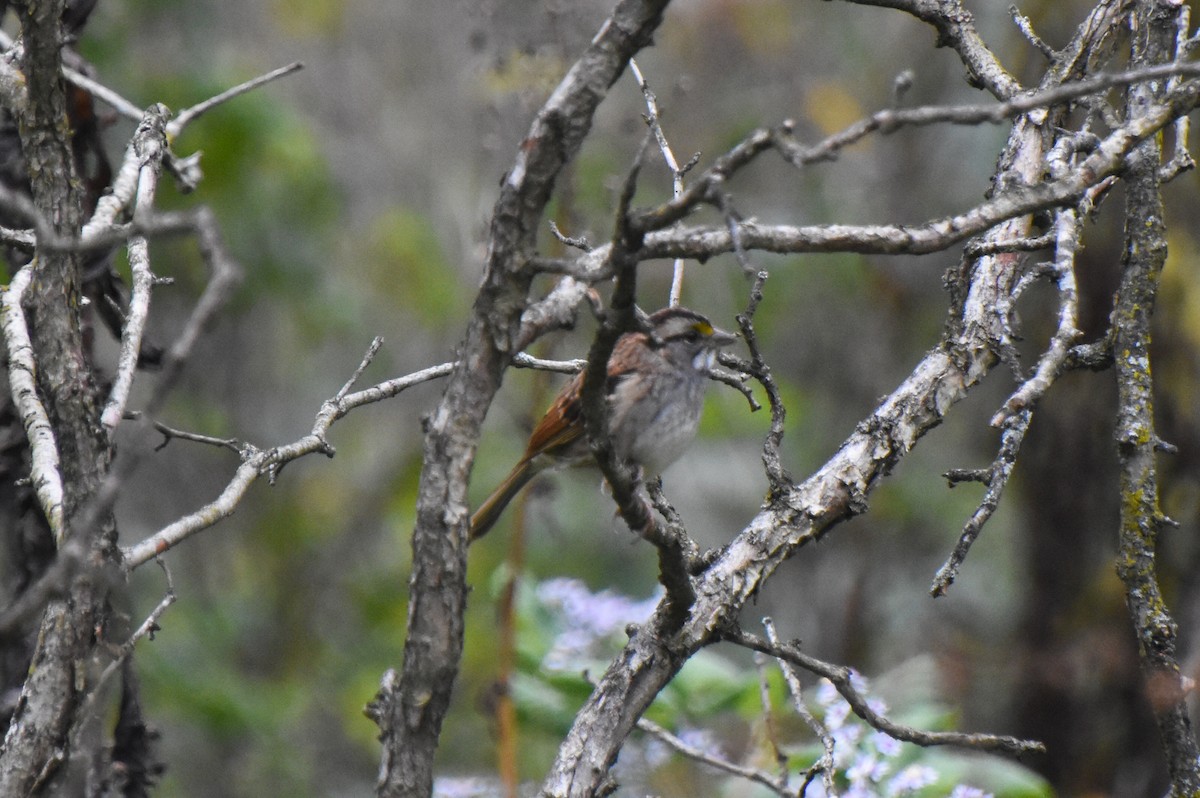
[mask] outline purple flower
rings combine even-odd
[[[992,794],[986,792],[980,788],[964,785],[958,785],[950,793],[949,798],[993,798]]]
[[[887,795],[896,798],[915,792],[936,783],[938,774],[928,766],[914,764],[906,767],[901,772],[891,779],[887,786]]]

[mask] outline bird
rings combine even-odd
[[[659,310],[648,316],[648,331],[628,331],[617,340],[607,365],[608,432],[617,458],[640,468],[643,475],[656,475],[680,457],[696,435],[709,375],[720,349],[734,342],[738,335],[715,328],[704,315],[676,305]],[[585,374],[581,372],[563,387],[530,436],[522,457],[472,516],[469,535],[472,542],[487,533],[498,520],[506,506],[529,481],[545,470],[588,463],[593,459],[584,426],[581,396]]]

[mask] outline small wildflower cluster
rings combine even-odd
[[[490,798],[500,793],[503,788],[497,779],[472,776],[448,776],[435,778],[433,789],[433,798]]]
[[[872,728],[852,713],[850,706],[829,681],[823,681],[817,691],[816,698],[826,731],[833,738],[835,770],[846,788],[838,793],[845,798],[901,798],[914,795],[938,782],[939,775],[932,767],[918,763],[905,763],[905,751],[900,741]],[[953,789],[948,798],[993,798],[990,794],[977,788],[961,785]],[[827,798],[819,779],[810,784],[805,798]],[[851,685],[862,695],[868,694],[866,680],[854,672]],[[872,698],[867,701],[872,710],[881,715],[886,714],[888,708],[880,699]]]
[[[845,798],[991,798],[991,794],[972,786],[960,785],[948,790],[947,777],[931,766],[921,752],[871,727],[853,713],[849,704],[827,680],[815,690],[816,712],[833,742],[833,783],[836,794]],[[646,622],[661,599],[661,591],[640,602],[610,590],[592,591],[578,579],[561,578],[535,584],[528,607],[545,648],[537,666],[539,678],[552,673],[580,672],[608,659],[623,639],[628,626]],[[673,746],[652,738],[625,750],[618,765],[625,780],[635,780],[664,766],[679,753]],[[494,781],[470,779],[440,779],[434,794],[439,798],[476,798],[495,788]],[[721,735],[710,730],[690,728],[676,733],[687,747],[721,758]],[[804,798],[831,798],[820,776],[808,783]],[[852,686],[861,695],[870,695],[865,678],[853,673]],[[887,715],[887,706],[877,698],[868,698],[868,704],[878,715]],[[744,687],[757,691],[758,681],[751,673]],[[557,689],[549,682],[539,682],[546,691]],[[736,672],[729,677],[737,682]]]
[[[560,628],[542,662],[544,668],[559,671],[580,669],[594,659],[611,655],[606,646],[614,636],[623,632],[628,625],[646,621],[660,600],[660,592],[641,602],[608,590],[593,593],[579,579],[559,578],[540,583],[536,589],[537,600],[544,607],[554,613]]]

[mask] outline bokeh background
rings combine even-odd
[[[179,154],[202,150],[205,179],[193,197],[162,189],[163,206],[212,205],[247,276],[235,302],[196,352],[163,420],[174,426],[271,447],[306,433],[321,402],[338,391],[376,334],[387,342],[363,380],[378,381],[452,358],[478,281],[490,204],[534,111],[607,14],[607,1],[393,3],[386,0],[108,0],[100,3],[79,46],[105,82],[141,106],[160,101],[177,110],[256,74],[299,59],[304,71],[213,111],[175,143]],[[946,487],[943,471],[989,464],[999,437],[985,422],[1013,385],[1000,368],[872,494],[870,511],[795,556],[744,615],[750,629],[766,614],[814,655],[856,666],[900,716],[918,723],[1042,738],[1051,753],[1016,767],[941,753],[906,755],[940,768],[942,795],[957,778],[1006,795],[1156,795],[1165,782],[1114,565],[1117,521],[1112,374],[1068,374],[1040,406],[1008,492],[947,598],[931,600],[927,587],[981,496],[978,486]],[[290,464],[273,487],[257,486],[235,516],[169,554],[179,600],[137,656],[148,715],[161,732],[164,796],[373,795],[378,729],[361,713],[385,669],[400,665],[421,421],[440,391],[433,383],[355,413],[333,429],[337,457]],[[987,101],[965,83],[957,56],[935,46],[932,30],[897,12],[815,0],[689,0],[672,5],[654,45],[638,59],[663,108],[662,123],[680,161],[699,151],[704,164],[753,128],[790,119],[812,141],[892,102],[894,78],[912,71],[905,104]],[[522,779],[538,781],[581,695],[574,661],[551,679],[544,661],[572,628],[564,594],[591,608],[650,600],[656,592],[656,555],[618,526],[592,472],[551,478],[472,554],[467,651],[438,761],[445,793],[495,790],[498,608],[517,522],[525,543],[518,603],[520,670],[510,682],[521,720],[517,762]],[[938,339],[947,303],[941,279],[957,252],[921,257],[751,256],[771,273],[757,326],[789,407],[784,464],[797,476],[811,472]],[[964,209],[984,196],[1006,126],[910,129],[863,142],[832,162],[797,171],[768,155],[729,184],[740,213],[769,222],[915,222]],[[1164,539],[1163,581],[1192,667],[1197,629],[1197,347],[1200,325],[1195,232],[1196,177],[1187,174],[1168,189],[1171,250],[1155,338],[1160,433],[1181,451],[1162,460],[1165,511],[1181,524]],[[733,390],[713,388],[699,442],[665,477],[666,491],[702,546],[720,545],[757,511],[765,486],[758,455],[768,420]],[[770,766],[753,662],[746,653],[718,646],[692,664],[653,715],[744,761]],[[642,96],[628,74],[614,88],[551,210],[563,231],[601,242],[611,229],[615,192],[644,135]],[[118,508],[123,540],[137,540],[215,497],[237,466],[231,452],[175,441],[145,462]],[[513,370],[490,414],[471,490],[479,498],[508,470],[560,377]],[[754,795],[752,789],[673,758],[638,736],[620,765],[630,795]],[[1087,336],[1103,332],[1120,260],[1119,192],[1087,230],[1079,268]],[[168,344],[206,278],[193,243],[167,240],[152,245],[156,273],[177,280],[154,295],[153,336]],[[747,298],[747,281],[731,257],[690,265],[683,299],[727,328]],[[1014,74],[1035,81],[1046,62],[1018,33],[1003,2],[967,1],[982,34]],[[1061,46],[1091,5],[1081,0],[1028,0],[1020,5],[1046,41]],[[1052,294],[1034,290],[1022,305],[1028,358],[1048,339]],[[142,618],[162,596],[162,573],[146,567],[134,574],[127,613]],[[670,264],[648,263],[640,274],[643,307],[665,305]],[[775,673],[777,732],[801,756],[811,740],[788,710]],[[541,356],[580,357],[589,342],[586,318],[577,331],[538,343]],[[656,162],[643,171],[640,203],[668,195],[670,175]],[[116,158],[131,129],[118,121],[105,134]]]

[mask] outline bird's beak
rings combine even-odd
[[[710,344],[715,347],[722,347],[727,346],[737,341],[740,336],[737,334],[714,328],[713,332],[709,338]]]

